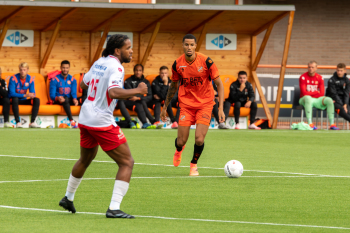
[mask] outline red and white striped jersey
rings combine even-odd
[[[87,74],[84,76],[83,81],[88,87],[88,95],[82,106],[79,116],[79,123],[80,127],[92,128],[96,130],[107,130],[117,125],[113,116],[113,112],[116,106],[117,100],[109,98],[108,91],[113,88],[123,88],[124,72],[124,68],[116,57],[111,55],[107,57],[102,57],[95,62]]]

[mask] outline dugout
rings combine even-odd
[[[87,72],[93,62],[99,58],[105,41],[109,32],[130,32],[133,36],[133,48],[134,52],[133,61],[125,66],[126,74],[131,73],[134,65],[141,62],[145,67],[145,75],[157,74],[160,66],[165,65],[170,67],[175,59],[182,54],[181,45],[182,37],[188,33],[194,34],[198,40],[197,50],[211,57],[217,65],[221,75],[236,75],[239,70],[244,70],[249,74],[250,81],[256,85],[261,100],[267,117],[273,122],[273,129],[277,126],[280,102],[291,34],[295,8],[294,6],[236,5],[194,5],[172,4],[119,4],[101,3],[57,2],[0,1],[0,26],[2,30],[0,37],[0,62],[3,72],[18,73],[18,63],[25,61],[30,64],[30,72],[46,76],[48,72],[58,69],[61,61],[66,59],[71,62],[71,74]],[[284,17],[289,17],[283,56],[281,60],[281,67],[279,85],[273,120],[265,98],[262,92],[256,70],[274,25]],[[236,34],[236,50],[210,50],[206,48],[206,33],[227,34]],[[2,46],[7,37],[8,30],[33,30],[33,43],[32,47],[8,46]],[[256,44],[256,36],[265,31],[265,36],[259,50]]]

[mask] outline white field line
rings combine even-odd
[[[198,176],[194,177],[190,176],[180,176],[176,177],[131,177],[131,179],[181,179],[188,178],[192,179],[201,178],[228,178],[225,176]],[[324,176],[243,176],[240,178],[312,178],[320,178]],[[24,180],[4,181],[0,181],[0,185],[2,183],[22,183],[41,182],[45,182],[64,181],[68,181],[68,179],[53,179],[49,180]],[[83,178],[83,180],[113,180],[116,178]]]
[[[331,175],[317,174],[299,173],[285,172],[271,171],[251,170],[247,170],[245,169],[244,171],[256,172],[263,173],[282,174],[298,175],[307,176],[320,176],[324,177],[343,178],[350,178],[350,176],[339,176]],[[72,161],[77,161],[78,159],[58,158],[42,157],[26,156],[6,155],[0,155],[0,157],[9,157],[20,158],[39,159],[53,160]],[[134,163],[137,165],[157,166],[175,167],[172,165],[160,164],[140,163]],[[93,160],[93,162],[104,163],[116,163],[113,161],[105,161]],[[197,168],[204,169],[212,169],[223,170],[223,168],[203,167],[199,167]],[[189,166],[177,166],[180,167],[185,168],[189,168]]]
[[[350,228],[343,227],[329,226],[308,225],[294,224],[271,223],[259,222],[240,221],[226,220],[203,219],[185,218],[164,217],[162,216],[150,216],[134,215],[135,217],[142,218],[151,218],[156,219],[173,220],[188,221],[209,222],[229,223],[242,224],[259,225],[280,226],[295,227],[312,228],[329,229],[350,230]],[[68,212],[60,210],[44,209],[35,208],[17,207],[12,206],[0,205],[0,208],[14,209],[21,210],[41,211],[46,212],[55,212],[59,213],[72,214]],[[76,214],[80,214],[99,215],[104,216],[105,214],[106,213],[84,212],[76,212]],[[130,220],[133,221],[137,221],[135,220]]]

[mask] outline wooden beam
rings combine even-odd
[[[207,29],[207,24],[204,24],[204,25],[199,38],[197,43],[196,52],[199,52],[201,45],[206,35]]]
[[[266,46],[271,33],[273,28],[274,24],[270,24],[270,25],[267,30],[265,34],[264,38],[259,49],[258,53],[252,66],[252,70],[255,71],[257,71],[256,70],[261,58]]]
[[[0,49],[1,51],[2,45],[6,36],[6,34],[8,30],[10,19],[8,19],[6,20],[1,32],[0,37]]]
[[[67,18],[78,10],[78,8],[73,8],[69,10],[62,15],[57,19],[53,21],[45,27],[42,31],[45,32],[47,31],[55,25],[56,25],[59,20],[63,20]]]
[[[7,20],[12,18],[18,14],[27,7],[25,6],[21,6],[23,7],[20,7],[14,11],[10,14],[0,21],[0,25],[4,23]]]
[[[128,11],[127,9],[126,9],[118,11],[116,14],[115,14],[101,23],[90,32],[96,32],[105,26],[109,23],[110,23],[114,20],[120,17]]]
[[[149,42],[146,50],[145,53],[141,62],[142,65],[145,66],[147,59],[150,53],[154,43],[159,30],[160,26],[161,23],[159,21],[156,25],[156,26],[153,32]]]
[[[157,24],[155,23],[161,22],[163,21],[175,12],[176,12],[176,10],[172,10],[170,11],[158,19],[154,21],[148,25],[143,29],[142,29],[140,33],[142,34],[144,33],[153,26]]]
[[[258,91],[263,108],[265,112],[266,116],[271,123],[272,121],[272,117],[266,100],[262,90],[260,82],[257,75],[256,71],[252,71],[252,75]]]
[[[256,49],[257,41],[256,43],[257,37],[255,36],[251,36],[251,67],[252,67],[254,62],[256,58]],[[252,77],[252,73],[250,76],[249,82],[250,81],[253,87],[254,93],[256,90],[256,86],[253,78]],[[251,70],[252,72],[252,69]]]
[[[280,107],[281,98],[283,89],[283,86],[285,73],[287,61],[289,50],[290,43],[292,30],[294,18],[294,11],[291,11],[289,15],[289,19],[287,31],[286,36],[284,49],[281,67],[277,95],[277,97],[274,111],[274,115],[272,127],[274,129],[278,128],[277,127],[278,119]]]
[[[216,18],[220,16],[224,13],[224,11],[220,11],[216,13],[212,16],[195,27],[191,29],[188,33],[192,33],[203,26],[204,25],[208,23]]]
[[[41,64],[40,66],[42,69],[45,68],[47,62],[53,47],[55,41],[58,35],[61,24],[62,21],[60,20],[58,21],[57,22],[55,28],[52,35],[49,43],[45,53],[41,62]]]
[[[289,15],[289,12],[286,12],[278,16],[272,20],[261,27],[252,34],[254,36],[258,35],[259,34],[268,28],[271,24],[275,24],[276,23],[288,15]]]
[[[99,44],[97,48],[94,56],[91,62],[91,66],[92,66],[94,62],[98,60],[101,55],[103,45],[105,42],[111,27],[112,24],[112,20],[105,28],[102,36],[100,40]]]

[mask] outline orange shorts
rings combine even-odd
[[[201,124],[209,126],[210,124],[213,107],[214,106],[205,106],[201,109],[191,109],[183,107],[180,107],[179,125],[182,126],[190,126],[196,124]]]

